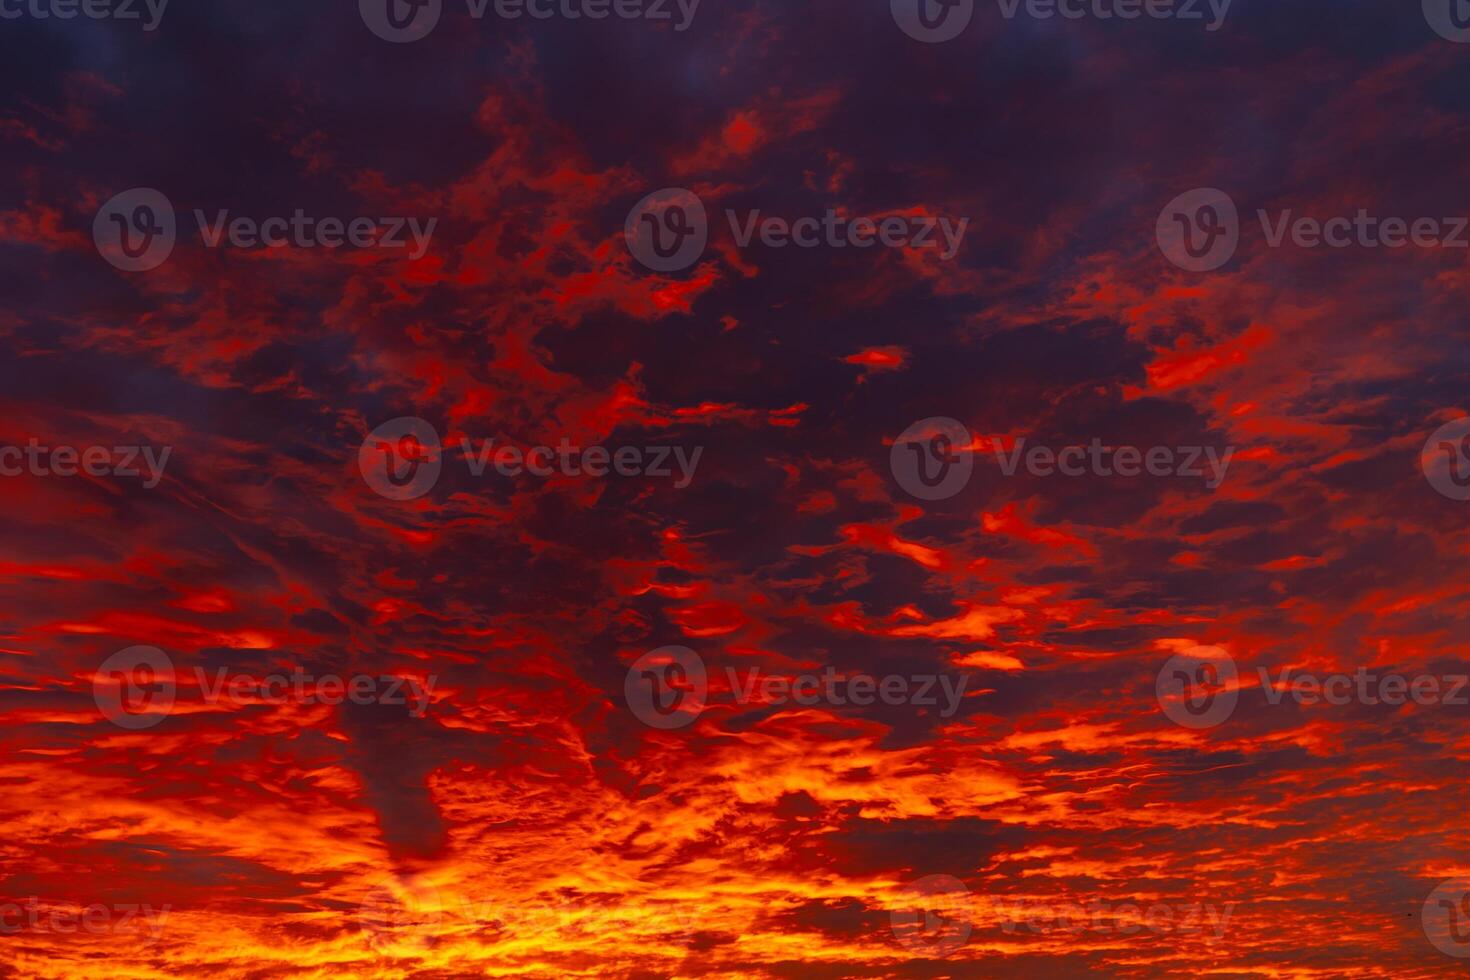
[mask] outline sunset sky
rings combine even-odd
[[[1156,17],[1040,16],[984,0],[953,39],[916,38],[914,0],[668,0],[669,17],[506,17],[447,0],[425,34],[388,41],[375,1],[171,0],[156,21],[35,15],[54,0],[0,0],[0,723],[0,979],[373,978],[1439,978],[1470,971],[1470,686],[1470,556],[1470,422],[1470,229],[1470,48],[1435,29],[1437,0],[1235,0],[1221,22]],[[1096,446],[1194,460],[1198,473],[1054,472],[1024,450]],[[1436,677],[1440,698],[1296,697],[1273,678]],[[1237,243],[1216,268],[1195,271],[1167,229],[1234,209]],[[1294,223],[1359,216],[1427,229],[1423,241],[1314,243]],[[326,246],[298,214],[401,227],[401,244]],[[637,235],[675,228],[674,205],[708,241],[663,271]],[[1200,723],[1163,686],[1180,663],[1230,710]],[[575,448],[581,469],[501,473],[494,452]],[[813,248],[762,234],[763,220],[827,219]],[[829,241],[857,217],[905,232],[900,244]],[[174,248],[152,268],[125,269],[144,229]],[[238,218],[283,229],[281,248],[235,242]],[[958,474],[932,493],[904,461]]]

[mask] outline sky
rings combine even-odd
[[[1462,2],[1033,0],[333,1],[0,0],[0,832],[0,978],[1072,978],[1439,978],[1470,968],[1470,572],[1470,267],[1470,13]]]

